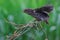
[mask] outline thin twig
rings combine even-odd
[[[13,40],[18,37],[22,35],[28,31],[33,27],[34,23],[32,22],[29,23],[21,27],[15,31],[12,35],[12,36],[9,37],[9,40]],[[10,21],[9,23],[11,23]]]
[[[12,36],[9,37],[9,40],[13,40],[22,35],[31,29],[31,28],[36,27],[38,30],[37,24],[39,24],[39,22],[35,20],[30,22],[31,23],[28,23],[24,25],[18,25],[18,24],[11,22],[7,22],[9,21],[5,20],[6,22],[15,26],[16,26],[20,27],[16,30],[15,31],[12,35]],[[46,39],[44,40],[48,39],[47,36],[47,34],[45,30],[41,30],[45,33],[46,37]],[[41,22],[40,25],[41,29],[43,29],[41,25]]]

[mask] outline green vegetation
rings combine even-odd
[[[49,4],[53,5],[54,9],[53,7],[53,11],[48,15],[50,16],[49,21],[49,25],[46,24],[42,22],[43,23],[41,23],[43,27],[46,31],[46,33],[48,36],[48,40],[60,40],[60,0],[0,0],[0,40],[7,40],[6,36],[9,35],[9,37],[12,33],[13,35],[13,33],[16,29],[14,28],[16,27],[6,22],[6,18],[9,22],[13,22],[17,24],[25,24],[34,19],[34,18],[30,16],[23,12],[24,9],[29,8],[34,8],[32,9],[36,8],[41,7],[45,5],[49,5]],[[42,30],[39,31],[34,29],[32,29],[28,32],[27,32],[20,37],[19,37],[15,40],[45,40],[45,36],[46,36]]]

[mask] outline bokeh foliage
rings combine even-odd
[[[5,19],[9,20],[11,22],[15,22],[17,24],[23,24],[27,23],[32,20],[33,20],[33,17],[30,16],[24,13],[23,10],[27,8],[34,8],[32,9],[36,8],[41,7],[45,5],[49,5],[49,4],[53,5],[54,9],[53,7],[53,10],[50,15],[49,21],[49,25],[48,25],[44,23],[42,23],[43,28],[46,29],[46,30],[48,37],[49,40],[60,40],[60,0],[0,0],[0,40],[6,40],[6,35],[9,35],[13,33],[15,29],[14,26],[5,22]],[[40,30],[41,31],[31,29],[30,32],[28,32],[23,35],[21,35],[23,36],[16,39],[17,40],[45,40],[45,36],[43,32]]]

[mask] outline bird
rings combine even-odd
[[[32,16],[33,17],[38,21],[45,21],[48,25],[49,13],[53,10],[53,6],[51,5],[48,5],[38,8],[33,9],[29,8],[25,9],[24,12],[24,13],[28,13],[27,14]]]

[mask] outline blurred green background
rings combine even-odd
[[[7,40],[6,37],[7,35],[11,35],[15,30],[14,26],[10,24],[6,23],[4,19],[7,19],[11,22],[15,22],[17,24],[25,24],[34,19],[33,18],[33,17],[30,16],[24,13],[23,10],[27,8],[34,8],[32,9],[37,8],[45,5],[49,5],[49,4],[53,5],[54,9],[53,7],[53,10],[49,16],[50,16],[49,21],[49,25],[45,24],[46,23],[42,24],[42,25],[44,29],[46,29],[47,34],[48,36],[48,40],[60,40],[60,0],[0,0],[0,40]],[[15,40],[45,40],[45,36],[43,32],[44,31],[39,30],[41,31],[35,30],[31,29],[33,30],[29,30],[31,31],[26,33],[20,37],[19,37]]]

